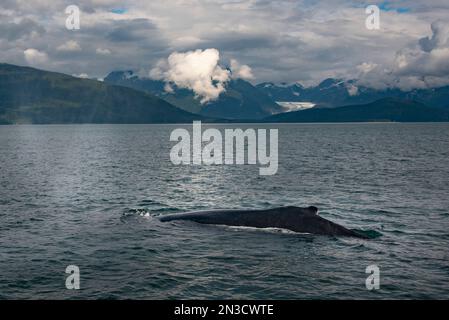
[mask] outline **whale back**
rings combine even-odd
[[[159,219],[163,222],[181,220],[187,220],[205,224],[212,224],[236,226],[244,226],[262,228],[267,228],[267,227],[292,229],[293,226],[295,230],[304,229],[300,227],[304,220],[312,219],[317,216],[318,209],[314,207],[302,208],[290,206],[264,210],[214,210],[194,212],[190,212],[179,214],[164,216]]]
[[[180,214],[169,215],[159,218],[163,222],[182,220],[186,220],[204,224],[250,227],[261,228],[279,228],[286,229],[301,233],[306,233],[323,235],[348,236],[361,236],[344,227],[323,218],[318,215],[318,209],[315,207],[302,208],[293,206],[262,210],[215,210],[209,211],[191,212]]]

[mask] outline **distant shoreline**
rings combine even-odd
[[[235,122],[231,121],[227,122],[212,122],[202,121],[206,125],[243,125],[264,124],[268,125],[281,124],[285,125],[306,124],[428,124],[432,123],[437,124],[449,123],[449,121],[380,121],[355,121],[339,122],[335,121],[325,122],[263,122],[259,121],[249,122],[240,122],[242,121]],[[94,126],[103,125],[140,125],[144,126],[151,125],[164,126],[168,125],[172,126],[179,125],[192,125],[192,123],[184,123],[38,123],[40,124],[10,123],[5,124],[0,122],[0,126],[61,126],[96,125]]]

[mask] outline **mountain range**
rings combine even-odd
[[[287,122],[296,123],[319,122],[436,122],[449,121],[449,109],[436,108],[432,108],[418,102],[393,98],[385,98],[368,104],[344,106],[335,108],[313,108],[305,110],[278,114],[264,119],[265,122]]]
[[[396,121],[400,122],[449,121],[449,87],[405,92],[396,89],[380,91],[359,86],[354,92],[355,81],[345,81],[328,79],[315,87],[305,88],[298,84],[294,85],[265,83],[254,86],[248,82],[240,79],[228,81],[225,92],[215,101],[202,105],[192,91],[176,87],[170,92],[166,92],[164,82],[139,77],[132,72],[112,72],[102,81],[79,78],[63,74],[7,64],[0,64],[0,124],[55,124],[78,123],[190,123],[195,120],[210,122],[336,122]],[[317,106],[311,109],[289,112],[276,102],[289,101],[310,102]]]
[[[202,115],[226,119],[260,119],[288,111],[278,102],[310,102],[318,108],[332,108],[344,106],[366,104],[386,98],[394,98],[398,101],[415,101],[436,108],[449,109],[449,86],[431,89],[417,89],[405,91],[395,88],[379,90],[360,85],[354,80],[347,80],[328,78],[317,85],[307,88],[298,83],[292,84],[276,84],[267,82],[258,84],[254,86],[250,83],[241,79],[229,81],[226,91],[215,101],[202,105],[191,90],[180,89],[175,86],[173,92],[165,92],[165,82],[139,77],[131,71],[116,71],[111,73],[104,79],[107,83],[125,86],[148,92],[157,96],[184,110]]]
[[[359,85],[356,80],[348,80],[334,79],[328,78],[316,86],[306,88],[298,84],[294,84],[290,85],[286,84],[277,85],[272,83],[261,83],[256,86],[259,90],[263,92],[275,101],[304,102],[311,102],[319,107],[326,108],[338,107],[348,105],[356,105],[369,103],[386,98],[396,98],[402,100],[412,100],[426,105],[430,107],[449,109],[449,86],[431,89],[416,89],[408,91],[404,91],[397,89],[392,89],[378,90]]]
[[[224,119],[261,119],[274,114],[284,112],[285,109],[264,93],[247,81],[240,79],[233,79],[226,84],[226,91],[221,94],[217,100],[202,105],[199,99],[195,98],[194,92],[188,89],[180,88],[171,83],[172,90],[168,93],[165,89],[165,83],[162,81],[139,77],[132,71],[114,71],[104,78],[105,83],[129,87],[155,95],[179,108],[187,111],[205,116]]]

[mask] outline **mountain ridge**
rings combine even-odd
[[[179,109],[165,101],[146,93],[129,88],[111,85],[95,80],[78,78],[61,73],[42,70],[29,67],[0,63],[0,123],[7,124],[24,123],[37,124],[62,123],[186,123],[196,120],[206,121],[211,119]]]
[[[106,76],[103,80],[107,83],[125,86],[144,91],[155,95],[174,105],[187,111],[211,117],[234,120],[251,118],[256,119],[261,119],[272,114],[283,112],[284,108],[279,105],[250,83],[242,79],[233,79],[226,83],[224,91],[217,100],[209,102],[203,105],[200,102],[195,96],[194,92],[188,89],[180,88],[171,83],[172,92],[165,91],[165,82],[148,78],[142,78],[133,73],[133,71],[129,70],[127,71],[113,71]]]
[[[406,99],[393,97],[383,98],[367,103],[352,104],[329,108],[319,105],[311,109],[266,115],[272,112],[269,108],[262,113],[260,107],[268,96],[259,97],[257,93],[261,91],[245,80],[234,80],[230,83],[238,89],[228,88],[228,96],[218,105],[205,105],[200,115],[182,110],[160,98],[141,90],[94,80],[78,78],[61,73],[42,70],[33,68],[0,63],[0,124],[52,124],[85,123],[190,123],[195,120],[206,122],[224,122],[228,123],[247,122],[332,122],[379,121],[417,122],[434,121],[449,121],[449,109],[433,107],[412,99]],[[130,71],[125,73],[110,74],[111,77],[133,81],[149,90],[150,84],[160,93],[165,83],[149,79],[143,81]],[[277,90],[283,88],[295,93],[306,89],[297,83],[292,86],[285,84],[280,87],[269,82],[258,86]],[[321,91],[347,86],[348,84],[337,79],[327,79],[320,84]],[[178,88],[177,103],[188,102],[195,99],[190,90]],[[228,119],[220,116],[226,111],[239,114],[240,118]],[[257,106],[254,110],[250,106],[254,99]],[[428,91],[429,98],[434,91]]]
[[[382,90],[378,90],[357,84],[357,80],[346,80],[328,78],[319,83],[318,85],[306,88],[298,84],[286,85],[276,85],[272,83],[261,83],[255,86],[274,100],[280,102],[284,101],[293,102],[311,102],[315,104],[319,107],[327,108],[331,108],[349,105],[353,105],[370,103],[385,98],[395,98],[407,100],[413,100],[425,104],[430,107],[449,109],[449,86],[442,86],[437,88],[423,89],[415,89],[407,91],[402,91],[396,88],[389,88]]]
[[[367,104],[343,106],[334,108],[315,108],[276,115],[264,119],[264,122],[296,123],[321,122],[416,122],[445,122],[449,121],[449,110],[429,107],[423,104],[413,101],[394,98],[385,98]]]

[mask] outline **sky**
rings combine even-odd
[[[356,79],[361,84],[376,88],[397,87],[406,90],[416,88],[435,87],[449,84],[449,0],[409,1],[368,1],[330,0],[326,1],[300,0],[172,0],[163,1],[63,0],[1,0],[0,5],[0,62],[25,65],[84,77],[103,78],[112,70],[134,70],[143,76],[168,80],[182,73],[181,80],[196,86],[196,78],[212,75],[218,79],[231,76],[225,72],[231,68],[232,73],[253,83],[262,82],[316,84],[327,78]],[[80,8],[80,30],[66,29],[66,8],[71,4]],[[380,8],[380,29],[369,30],[365,24],[367,18],[366,7],[374,4]],[[188,65],[188,61],[201,62],[202,56],[210,65],[202,71]]]

